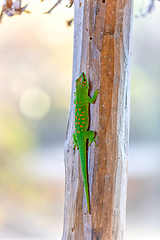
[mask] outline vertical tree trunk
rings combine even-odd
[[[65,202],[63,240],[82,240],[122,240],[124,232],[126,204],[127,178],[126,175],[127,170],[129,123],[129,102],[130,80],[130,47],[132,12],[132,0],[75,0],[74,37],[73,78],[71,102],[65,147]],[[74,151],[72,135],[74,131],[74,101],[75,81],[83,70],[86,73],[89,83],[90,88],[89,95],[92,96],[95,89],[100,88],[100,93],[95,104],[90,105],[90,130],[94,130],[99,137],[97,149],[93,143],[88,148],[88,164],[89,184],[91,203],[91,215],[88,213],[82,177],[81,168],[78,150]]]

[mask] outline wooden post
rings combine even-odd
[[[74,35],[73,77],[71,102],[69,116],[65,146],[65,200],[63,240],[122,240],[124,235],[126,204],[127,178],[128,145],[129,127],[130,63],[130,45],[132,22],[132,0],[75,0]],[[91,203],[91,215],[88,213],[82,177],[81,168],[78,150],[73,151],[73,140],[72,135],[74,131],[74,101],[75,81],[83,70],[86,74],[90,84],[89,95],[92,96],[95,89],[100,88],[100,93],[95,104],[90,104],[90,130],[94,130],[99,137],[97,149],[93,142],[88,149],[88,166],[89,184]]]

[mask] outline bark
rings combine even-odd
[[[128,145],[129,131],[130,73],[130,45],[132,22],[132,0],[75,0],[74,35],[73,77],[72,92],[65,147],[65,200],[63,240],[88,240],[93,239],[100,240],[122,240],[124,235],[126,204],[127,178]],[[74,101],[75,81],[83,70],[86,73],[90,87],[89,95],[92,96],[95,89],[100,88],[100,93],[95,104],[90,104],[90,125],[89,129],[95,131],[99,137],[97,149],[93,142],[88,149],[88,166],[89,184],[91,204],[91,215],[88,213],[84,189],[78,149],[74,152],[72,135],[74,132]]]

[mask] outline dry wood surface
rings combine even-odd
[[[62,240],[122,240],[124,235],[126,204],[127,178],[128,145],[129,131],[130,74],[130,47],[132,23],[132,0],[75,0],[74,33],[73,79],[72,84],[72,92],[69,116],[65,146],[65,195],[64,226]],[[92,98],[95,89],[99,88],[100,92],[95,103],[90,105],[90,123],[89,130],[94,130],[99,138],[97,141],[99,147],[95,147],[93,142],[88,149],[88,174],[91,204],[91,215],[88,213],[83,183],[79,154],[79,150],[73,150],[74,116],[75,107],[74,103],[75,81],[83,70],[86,74],[89,82],[89,94]]]

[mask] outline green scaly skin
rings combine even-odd
[[[89,139],[88,147],[92,142],[95,142],[95,146],[97,146],[96,142],[95,141],[98,137],[95,138],[95,132],[93,131],[87,131],[89,124],[89,117],[88,113],[89,103],[94,103],[99,93],[99,89],[95,90],[95,91],[92,98],[91,99],[88,95],[88,91],[89,87],[85,73],[83,71],[80,76],[76,81],[76,90],[74,102],[75,106],[75,132],[73,135],[74,145],[73,150],[77,145],[77,149],[79,149],[80,155],[81,165],[84,184],[86,196],[88,211],[91,215],[90,208],[90,199],[89,195],[88,176],[87,166],[86,149],[86,140]]]

